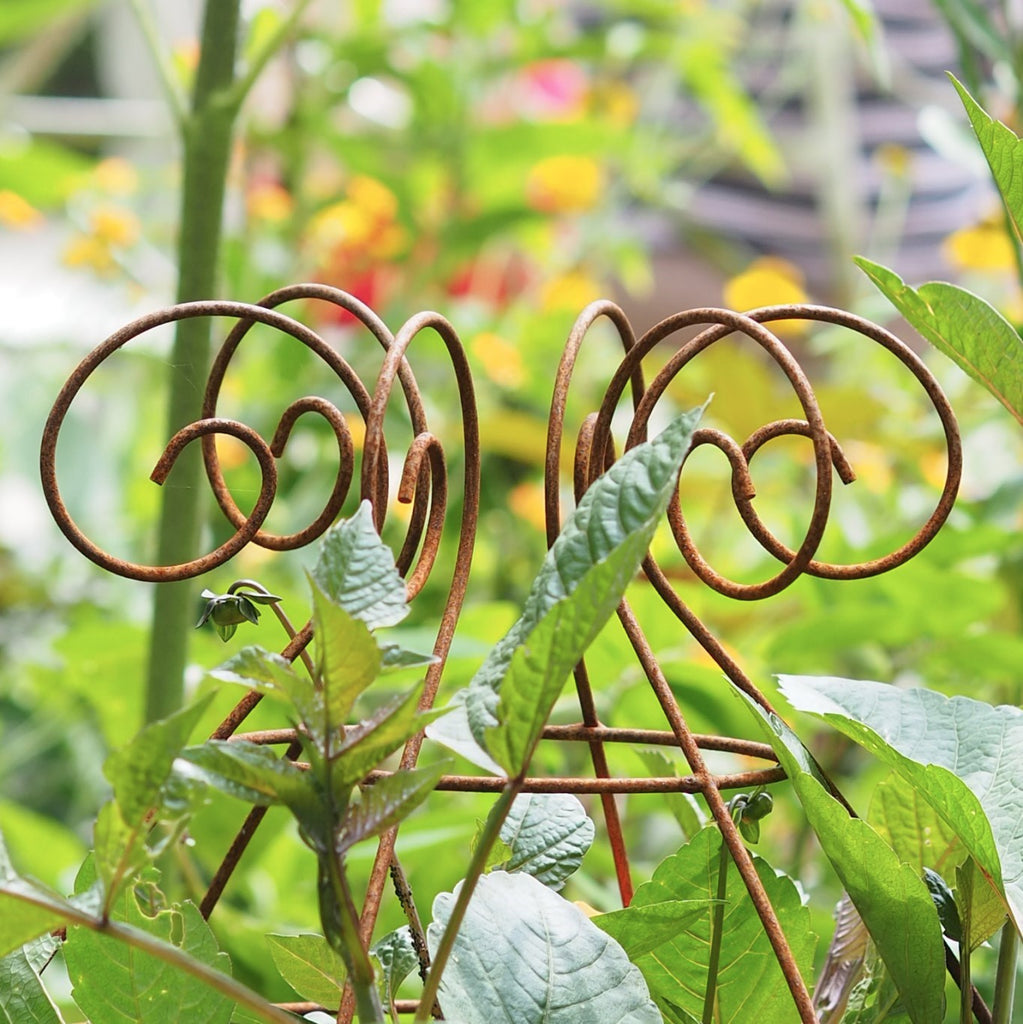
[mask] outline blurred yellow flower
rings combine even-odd
[[[64,249],[62,256],[64,262],[67,266],[75,268],[86,267],[103,274],[108,273],[114,269],[116,265],[110,245],[106,242],[92,235],[81,234],[73,237]]]
[[[251,453],[249,447],[241,440],[231,435],[221,434],[214,435],[217,454],[222,469],[233,469],[245,464]]]
[[[134,213],[126,208],[112,205],[102,205],[92,211],[89,218],[91,233],[96,239],[113,247],[128,248],[136,242],[140,234],[140,224]]]
[[[138,174],[134,166],[124,158],[118,157],[111,157],[100,161],[92,170],[92,179],[96,186],[102,191],[111,195],[126,196],[134,193],[138,187]]]
[[[0,225],[18,230],[24,230],[34,228],[42,222],[43,218],[41,213],[18,193],[5,189],[0,191]]]
[[[546,158],[536,163],[529,172],[526,187],[528,201],[534,208],[547,213],[578,213],[591,209],[598,203],[604,188],[604,173],[600,165],[591,157],[566,154]]]
[[[805,303],[807,298],[800,269],[788,261],[778,257],[763,257],[754,261],[746,270],[725,282],[723,293],[725,306],[738,311],[745,311],[768,305]],[[772,321],[767,326],[779,336],[798,336],[806,333],[809,326],[807,321],[798,320]]]
[[[279,183],[271,181],[262,181],[254,184],[246,193],[246,207],[249,217],[257,221],[275,224],[283,223],[293,214],[294,202],[290,193]]]
[[[955,231],[944,240],[943,253],[953,266],[961,270],[980,270],[999,271],[1010,270],[1016,267],[1012,241],[1008,235],[1003,224],[992,220],[987,220],[973,226]]]
[[[544,498],[544,490],[542,484],[537,482],[526,481],[513,488],[509,495],[509,508],[516,517],[543,532],[546,528]]]
[[[520,351],[510,342],[493,332],[481,332],[474,337],[470,343],[470,350],[473,356],[477,358],[487,376],[493,381],[503,387],[512,388],[520,386],[526,377]]]
[[[348,198],[358,207],[370,215],[381,221],[393,221],[398,213],[398,201],[393,192],[376,179],[363,175],[357,175],[352,178],[347,189]]]
[[[883,493],[891,488],[894,481],[894,474],[889,453],[882,446],[868,442],[851,440],[843,443],[843,449],[856,475],[857,482],[862,484],[873,493]]]
[[[550,279],[543,284],[540,296],[540,306],[543,311],[566,311],[578,312],[591,302],[601,297],[604,292],[599,282],[582,271],[571,271]]]
[[[909,172],[912,160],[912,154],[906,147],[892,143],[887,143],[878,147],[875,153],[875,158],[884,172],[893,177],[904,178]]]
[[[614,81],[597,87],[592,91],[590,99],[591,106],[616,126],[626,127],[634,123],[639,111],[639,100],[634,90],[624,82]]]
[[[366,430],[366,425],[361,415],[357,413],[345,413],[344,418],[350,433],[355,451],[362,451],[364,447]]]

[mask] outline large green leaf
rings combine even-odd
[[[439,1001],[446,1017],[468,1024],[592,1024],[596,1021],[613,1021],[617,1024],[661,1024],[661,1016],[649,996],[641,975],[616,942],[590,922],[581,911],[527,874],[498,872],[481,876],[456,939],[453,953],[442,978]],[[428,939],[433,952],[448,921],[456,894],[443,893],[435,899]]]
[[[200,980],[171,967],[167,963],[115,939],[84,928],[69,928],[63,951],[76,1002],[94,1024],[150,1024],[161,1021],[198,1021],[228,1024],[234,1003]],[[118,900],[114,917],[176,946],[200,962],[229,974],[231,960],[219,950],[210,928],[191,903],[150,917],[143,913],[130,889]]]
[[[419,959],[410,928],[406,925],[391,932],[384,936],[370,948],[370,955],[378,962],[377,983],[384,1005],[390,1004],[397,996],[398,989],[411,972],[419,967]]]
[[[241,685],[292,704],[303,722],[314,723],[322,718],[322,698],[316,690],[312,680],[296,671],[292,663],[278,654],[273,653],[255,645],[248,645],[209,673],[218,681]]]
[[[669,1004],[701,1019],[709,973],[712,930],[712,907],[717,899],[722,843],[720,831],[710,826],[658,866],[650,880],[639,887],[629,908],[638,910],[694,900],[704,911],[681,927],[671,939],[635,960],[662,1010]],[[718,977],[717,1003],[722,1024],[756,1021],[760,1024],[791,1024],[794,1011],[791,996],[761,922],[731,858],[726,858],[727,880]],[[784,931],[800,971],[806,979],[811,975],[816,938],[810,930],[810,917],[792,880],[775,872],[762,858],[754,857],[754,863]]]
[[[656,438],[633,448],[592,484],[549,551],[528,596],[521,617],[493,649],[471,682],[466,697],[468,720],[475,738],[512,777],[523,771],[566,677],[612,614],[645,555],[656,528],[676,488],[678,472],[690,446],[702,407],[678,418]]]
[[[339,522],[325,534],[318,560],[311,574],[316,584],[330,600],[364,622],[370,630],[399,623],[408,613],[405,584],[394,565],[393,553],[381,540],[373,525],[372,506],[364,500],[350,519]]]
[[[1019,422],[1023,425],[1023,341],[1009,322],[991,305],[971,292],[949,283],[934,281],[913,289],[891,270],[861,257],[854,260],[910,324],[924,337],[994,395]]]
[[[824,851],[863,920],[915,1024],[931,1024],[942,1019],[945,964],[939,919],[927,888],[914,869],[904,863],[865,820],[851,817],[820,781],[819,769],[793,732],[775,714],[770,714],[740,694],[782,764]]]
[[[956,833],[989,880],[1002,892],[1017,927],[1023,926],[1023,791],[1018,783],[1023,773],[1023,711],[1015,707],[990,705],[964,697],[949,698],[925,689],[904,690],[878,682],[822,677],[781,676],[781,689],[793,707],[820,717],[882,759],[921,794]]]
[[[283,935],[271,934],[266,936],[272,958],[281,976],[301,998],[327,1006],[336,1006],[340,1004],[347,972],[341,957],[332,949],[325,938],[318,934]]]
[[[170,774],[173,763],[213,696],[212,692],[191,705],[163,719],[147,725],[123,748],[110,754],[104,764],[104,773],[113,786],[114,796],[125,822],[130,825],[141,822],[150,810],[158,805],[161,791]]]
[[[63,1019],[43,986],[39,973],[42,965],[56,948],[56,941],[47,935],[24,947],[13,951],[0,958],[0,1024],[63,1024]]]
[[[508,850],[508,857],[501,866],[508,871],[524,871],[556,891],[563,887],[566,879],[578,868],[595,835],[594,825],[578,798],[571,794],[520,794],[514,801],[500,831],[500,838]]]
[[[701,918],[705,917],[717,900],[669,900],[642,905],[631,905],[626,908],[592,917],[593,923],[615,939],[625,950],[631,961],[638,962],[641,957],[651,953],[677,937]]]

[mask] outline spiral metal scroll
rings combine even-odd
[[[383,525],[388,493],[384,414],[398,381],[413,429],[397,497],[413,506],[405,539],[396,561],[412,600],[435,567],[447,506],[448,480],[443,446],[427,425],[422,399],[405,352],[427,327],[442,340],[456,380],[462,421],[465,468],[462,519],[449,592],[420,706],[433,704],[465,592],[476,530],[480,468],[478,422],[470,368],[453,327],[435,312],[415,315],[394,336],[370,309],[350,295],[319,284],[284,287],[253,305],[230,302],[190,302],[143,317],[115,333],[83,360],[60,392],[45,427],[40,458],[44,492],[55,519],[71,543],[100,566],[131,579],[153,581],[190,578],[217,568],[250,542],[272,550],[291,550],[313,542],[336,520],[354,478],[354,447],[344,415],[334,403],[317,395],[298,398],[285,409],[269,444],[248,426],[216,416],[218,396],[233,355],[257,322],[294,337],[328,365],[366,423],[360,482],[361,496],[372,501],[377,529]],[[739,442],[714,429],[698,430],[693,446],[712,445],[729,461],[735,507],[752,536],[781,566],[764,582],[744,585],[722,576],[703,558],[690,534],[676,492],[667,519],[681,555],[699,579],[715,591],[738,600],[757,600],[777,594],[804,573],[832,580],[865,578],[895,568],[920,551],[935,536],[952,508],[961,475],[961,443],[949,403],[922,361],[889,331],[847,312],[811,305],[772,306],[741,314],[713,307],[684,311],[665,319],[637,339],[623,310],[607,300],[585,308],[570,334],[557,371],[549,419],[545,477],[547,543],[553,543],[561,528],[560,471],[567,399],[578,357],[592,325],[606,319],[620,336],[624,355],[597,409],[583,420],[575,445],[575,500],[616,458],[610,422],[628,387],[634,412],[624,448],[644,440],[652,412],[668,386],[693,358],[726,336],[738,334],[758,345],[783,370],[801,404],[804,418],[774,420]],[[213,552],[177,566],[145,566],[125,561],[100,549],[79,530],[64,505],[56,480],[56,447],[67,410],[91,373],[114,352],[152,328],[188,317],[233,318],[236,322],[219,351],[207,381],[200,418],[173,436],[152,475],[162,483],[183,446],[199,439],[212,492],[236,533]],[[855,478],[838,440],[829,433],[811,385],[797,361],[767,325],[796,318],[841,326],[890,351],[918,381],[942,423],[947,449],[947,475],[933,513],[908,542],[884,557],[846,566],[816,559],[830,507],[833,470],[846,484]],[[595,777],[525,779],[524,791],[592,793],[601,799],[623,902],[628,905],[632,892],[629,864],[614,797],[617,792],[690,792],[703,794],[766,930],[803,1022],[816,1021],[813,1004],[721,792],[776,781],[785,776],[778,766],[728,775],[712,775],[702,755],[705,749],[729,750],[773,761],[771,748],[744,740],[692,734],[631,608],[623,602],[617,614],[670,727],[663,731],[610,728],[600,722],[586,662],[574,670],[582,723],[544,729],[545,740],[588,743]],[[338,471],[322,513],[302,530],[279,536],[263,529],[276,490],[276,466],[299,417],[317,415],[330,425],[338,444]],[[794,550],[769,532],[755,511],[752,461],[764,446],[781,436],[804,436],[812,445],[817,476],[813,508],[804,539]],[[383,362],[372,392],[341,356],[311,329],[277,309],[295,300],[330,302],[353,314],[383,348]],[[767,710],[771,704],[680,597],[651,555],[643,569],[658,595],[736,686]],[[610,776],[604,746],[616,742],[672,745],[682,750],[692,772],[684,778],[617,779]],[[260,495],[247,516],[231,497],[216,455],[215,434],[235,435],[253,451],[263,471]],[[394,829],[380,841],[364,905],[363,937],[371,936],[389,873],[416,935],[423,933],[394,851]],[[208,917],[266,809],[256,808],[247,818],[211,884],[201,908]],[[662,350],[676,332],[701,328],[678,348],[647,386],[641,362],[656,347]],[[509,782],[503,779],[445,775],[438,790],[497,791]],[[235,734],[260,695],[246,695],[215,732],[220,739]],[[249,741],[287,745],[286,757],[298,756],[293,729],[244,734]],[[312,636],[309,624],[296,632],[282,654],[291,660],[301,655]],[[422,743],[420,735],[406,745],[400,766],[414,766]],[[354,1006],[345,999],[337,1020],[351,1022]]]

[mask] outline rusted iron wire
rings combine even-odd
[[[479,429],[471,371],[454,328],[439,313],[418,313],[393,336],[374,312],[349,294],[320,284],[299,284],[277,290],[257,303],[191,302],[143,316],[112,335],[81,362],[59,393],[44,430],[40,459],[44,493],[55,519],[72,544],[103,568],[132,579],[158,582],[197,576],[221,565],[250,542],[274,550],[291,550],[313,542],[338,517],[354,478],[355,450],[346,418],[335,401],[308,395],[285,407],[269,445],[251,427],[216,416],[217,400],[233,356],[257,322],[292,337],[325,362],[365,423],[359,493],[371,502],[378,531],[384,525],[389,491],[384,419],[397,380],[411,430],[397,499],[413,506],[396,562],[413,601],[436,566],[449,498],[445,450],[427,423],[422,397],[406,356],[410,344],[425,330],[440,337],[455,378],[462,424],[462,512],[450,584],[421,703],[425,710],[435,701],[468,581],[477,524],[480,470]],[[677,492],[669,507],[668,524],[682,558],[699,580],[717,592],[738,600],[758,600],[778,594],[804,573],[832,580],[865,578],[895,568],[929,544],[951,511],[961,475],[961,446],[953,414],[938,384],[919,358],[890,332],[851,313],[803,304],[767,307],[744,314],[708,307],[671,315],[637,339],[623,310],[604,299],[583,310],[569,337],[555,377],[549,420],[545,475],[546,533],[550,545],[561,531],[561,462],[568,396],[577,361],[595,323],[606,320],[618,333],[624,355],[597,407],[579,424],[574,451],[574,500],[618,458],[610,427],[628,386],[633,410],[624,450],[646,439],[652,413],[671,382],[698,355],[731,334],[748,338],[781,368],[800,404],[804,419],[780,419],[762,426],[740,443],[710,427],[697,430],[693,446],[715,446],[729,462],[734,504],[751,535],[782,567],[767,581],[744,585],[720,575],[701,555],[687,527]],[[177,566],[138,565],[103,551],[78,529],[64,503],[56,479],[56,447],[68,409],[92,372],[123,345],[158,326],[198,315],[236,320],[213,363],[198,419],[172,437],[152,476],[162,483],[181,449],[198,438],[214,496],[236,534],[213,552]],[[947,450],[947,475],[934,512],[899,549],[870,561],[837,566],[816,558],[830,509],[833,470],[845,484],[856,475],[826,423],[809,381],[793,355],[767,326],[775,320],[811,320],[842,327],[890,351],[918,381],[943,426]],[[756,908],[804,1024],[816,1020],[808,991],[722,795],[726,789],[752,787],[784,778],[778,765],[726,774],[710,773],[702,751],[713,750],[774,762],[773,753],[764,743],[692,733],[632,609],[623,601],[617,615],[669,726],[669,731],[605,726],[600,720],[588,666],[581,662],[574,674],[582,721],[575,725],[546,726],[545,741],[587,743],[594,777],[526,778],[522,791],[592,793],[600,798],[623,903],[628,904],[633,888],[615,794],[687,791],[702,794]],[[284,536],[263,530],[276,490],[276,467],[298,418],[314,414],[327,422],[337,441],[339,467],[322,512],[307,527]],[[811,443],[816,476],[812,511],[803,540],[792,550],[771,533],[756,514],[752,461],[761,448],[780,436],[801,436]],[[350,313],[383,349],[383,360],[374,388],[367,388],[344,359],[311,329],[276,308],[293,301],[330,303]],[[665,604],[721,669],[726,679],[767,711],[769,701],[673,588],[668,574],[648,555],[643,571]],[[608,768],[606,744],[623,743],[677,746],[691,769],[685,777],[613,779]],[[247,516],[237,507],[221,472],[214,441],[216,433],[230,433],[250,447],[262,467],[261,493]],[[362,931],[367,943],[372,935],[388,874],[401,874],[394,855],[396,829],[380,840],[363,908]],[[202,909],[211,912],[259,821],[250,814],[213,880]],[[444,775],[438,791],[503,791],[509,779]],[[692,328],[698,333],[681,343],[646,386],[641,363],[655,349],[662,353],[672,336]],[[260,698],[254,692],[243,697],[212,735],[224,739],[234,736]],[[287,757],[299,750],[295,730],[275,729],[236,735],[251,742],[289,744]],[[290,640],[282,655],[291,660],[303,656],[313,634],[309,623],[297,631],[284,620]],[[424,738],[420,734],[405,745],[400,767],[414,766]],[[351,1022],[354,1008],[347,992],[336,1015],[339,1022]],[[398,886],[400,902],[413,902]],[[373,772],[367,785],[387,773]]]

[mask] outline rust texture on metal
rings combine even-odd
[[[130,579],[154,582],[185,579],[210,572],[250,544],[281,552],[313,543],[337,519],[355,479],[357,454],[348,421],[335,400],[317,396],[300,397],[284,410],[269,444],[249,426],[217,415],[218,398],[233,357],[255,324],[264,324],[297,340],[326,364],[366,425],[358,484],[360,497],[371,501],[376,529],[383,528],[390,493],[385,418],[397,383],[411,429],[396,499],[410,506],[404,541],[395,559],[413,601],[439,564],[451,488],[444,445],[432,431],[407,351],[426,332],[440,338],[453,375],[462,424],[456,459],[463,467],[456,501],[460,517],[446,597],[420,707],[429,708],[436,697],[468,584],[477,526],[481,454],[478,418],[470,365],[454,328],[439,313],[419,313],[393,334],[372,310],[345,292],[315,283],[281,288],[255,304],[219,301],[185,303],[144,316],[113,334],[82,361],[61,389],[44,429],[40,460],[45,497],[58,525],[75,547],[101,567]],[[701,555],[686,523],[677,491],[666,520],[681,557],[699,580],[719,594],[746,602],[776,595],[804,574],[832,580],[863,579],[899,566],[931,541],[949,514],[958,488],[963,457],[954,415],[938,384],[917,355],[888,331],[848,312],[806,304],[767,307],[742,314],[710,307],[675,313],[637,338],[624,312],[611,301],[598,301],[583,310],[569,336],[555,376],[548,426],[545,478],[546,535],[551,545],[561,529],[562,462],[567,401],[577,361],[597,321],[609,323],[621,339],[622,357],[598,407],[578,426],[574,455],[574,500],[618,457],[610,428],[628,387],[632,410],[625,450],[646,439],[654,410],[671,383],[696,356],[727,336],[743,336],[758,346],[786,375],[804,415],[764,424],[740,443],[715,429],[699,429],[693,447],[713,446],[728,460],[734,504],[749,533],[782,567],[766,581],[744,585],[719,574]],[[156,327],[189,317],[229,318],[235,321],[213,362],[198,418],[170,439],[152,474],[162,484],[183,447],[198,439],[213,495],[235,533],[217,549],[181,565],[153,566],[131,563],[99,549],[75,524],[57,485],[57,444],[68,410],[91,374],[121,347]],[[826,423],[811,385],[799,363],[768,326],[774,321],[798,319],[840,326],[888,350],[915,377],[942,424],[947,450],[946,478],[932,514],[907,542],[887,556],[840,566],[816,559],[831,505],[833,474],[849,484],[856,474]],[[630,902],[633,882],[615,794],[696,793],[703,796],[764,925],[802,1022],[815,1021],[814,1005],[721,792],[772,783],[785,778],[767,745],[730,737],[693,734],[634,612],[624,601],[617,616],[668,725],[667,731],[611,727],[601,723],[588,667],[583,661],[573,673],[580,711],[579,724],[546,726],[543,741],[588,744],[593,776],[514,779],[524,792],[593,793],[601,803],[623,904]],[[277,465],[300,416],[321,417],[336,437],[338,464],[329,496],[317,519],[292,534],[278,536],[263,529],[277,489]],[[755,511],[752,460],[766,444],[782,436],[803,437],[812,447],[816,479],[812,510],[804,538],[793,550],[772,534]],[[288,302],[315,300],[335,304],[361,324],[382,350],[381,370],[370,388],[322,336],[278,308]],[[770,702],[676,591],[668,574],[648,553],[644,574],[663,601],[733,685],[770,712]],[[363,905],[363,938],[370,939],[390,875],[412,925],[423,972],[428,967],[422,928],[395,852],[396,828],[381,838]],[[609,769],[607,745],[622,743],[677,747],[690,767],[685,777],[614,778]],[[215,442],[218,433],[235,436],[252,450],[262,470],[260,494],[247,515],[238,508],[222,473]],[[238,733],[260,695],[245,695],[212,735],[288,746],[283,756],[294,759],[300,750],[295,731],[287,728]],[[249,813],[209,886],[201,911],[210,915],[262,818],[263,808]],[[441,778],[438,791],[500,792],[511,779],[451,775]],[[768,762],[764,767],[724,774],[711,772],[703,755],[708,749]],[[312,625],[296,629],[274,604],[289,639],[282,656],[306,659]],[[400,766],[415,765],[424,739],[421,734],[408,741]],[[666,359],[647,385],[643,361],[655,349]],[[339,1021],[351,1021],[353,1008],[347,997],[336,1014]],[[363,783],[369,785],[387,773],[373,772]]]

